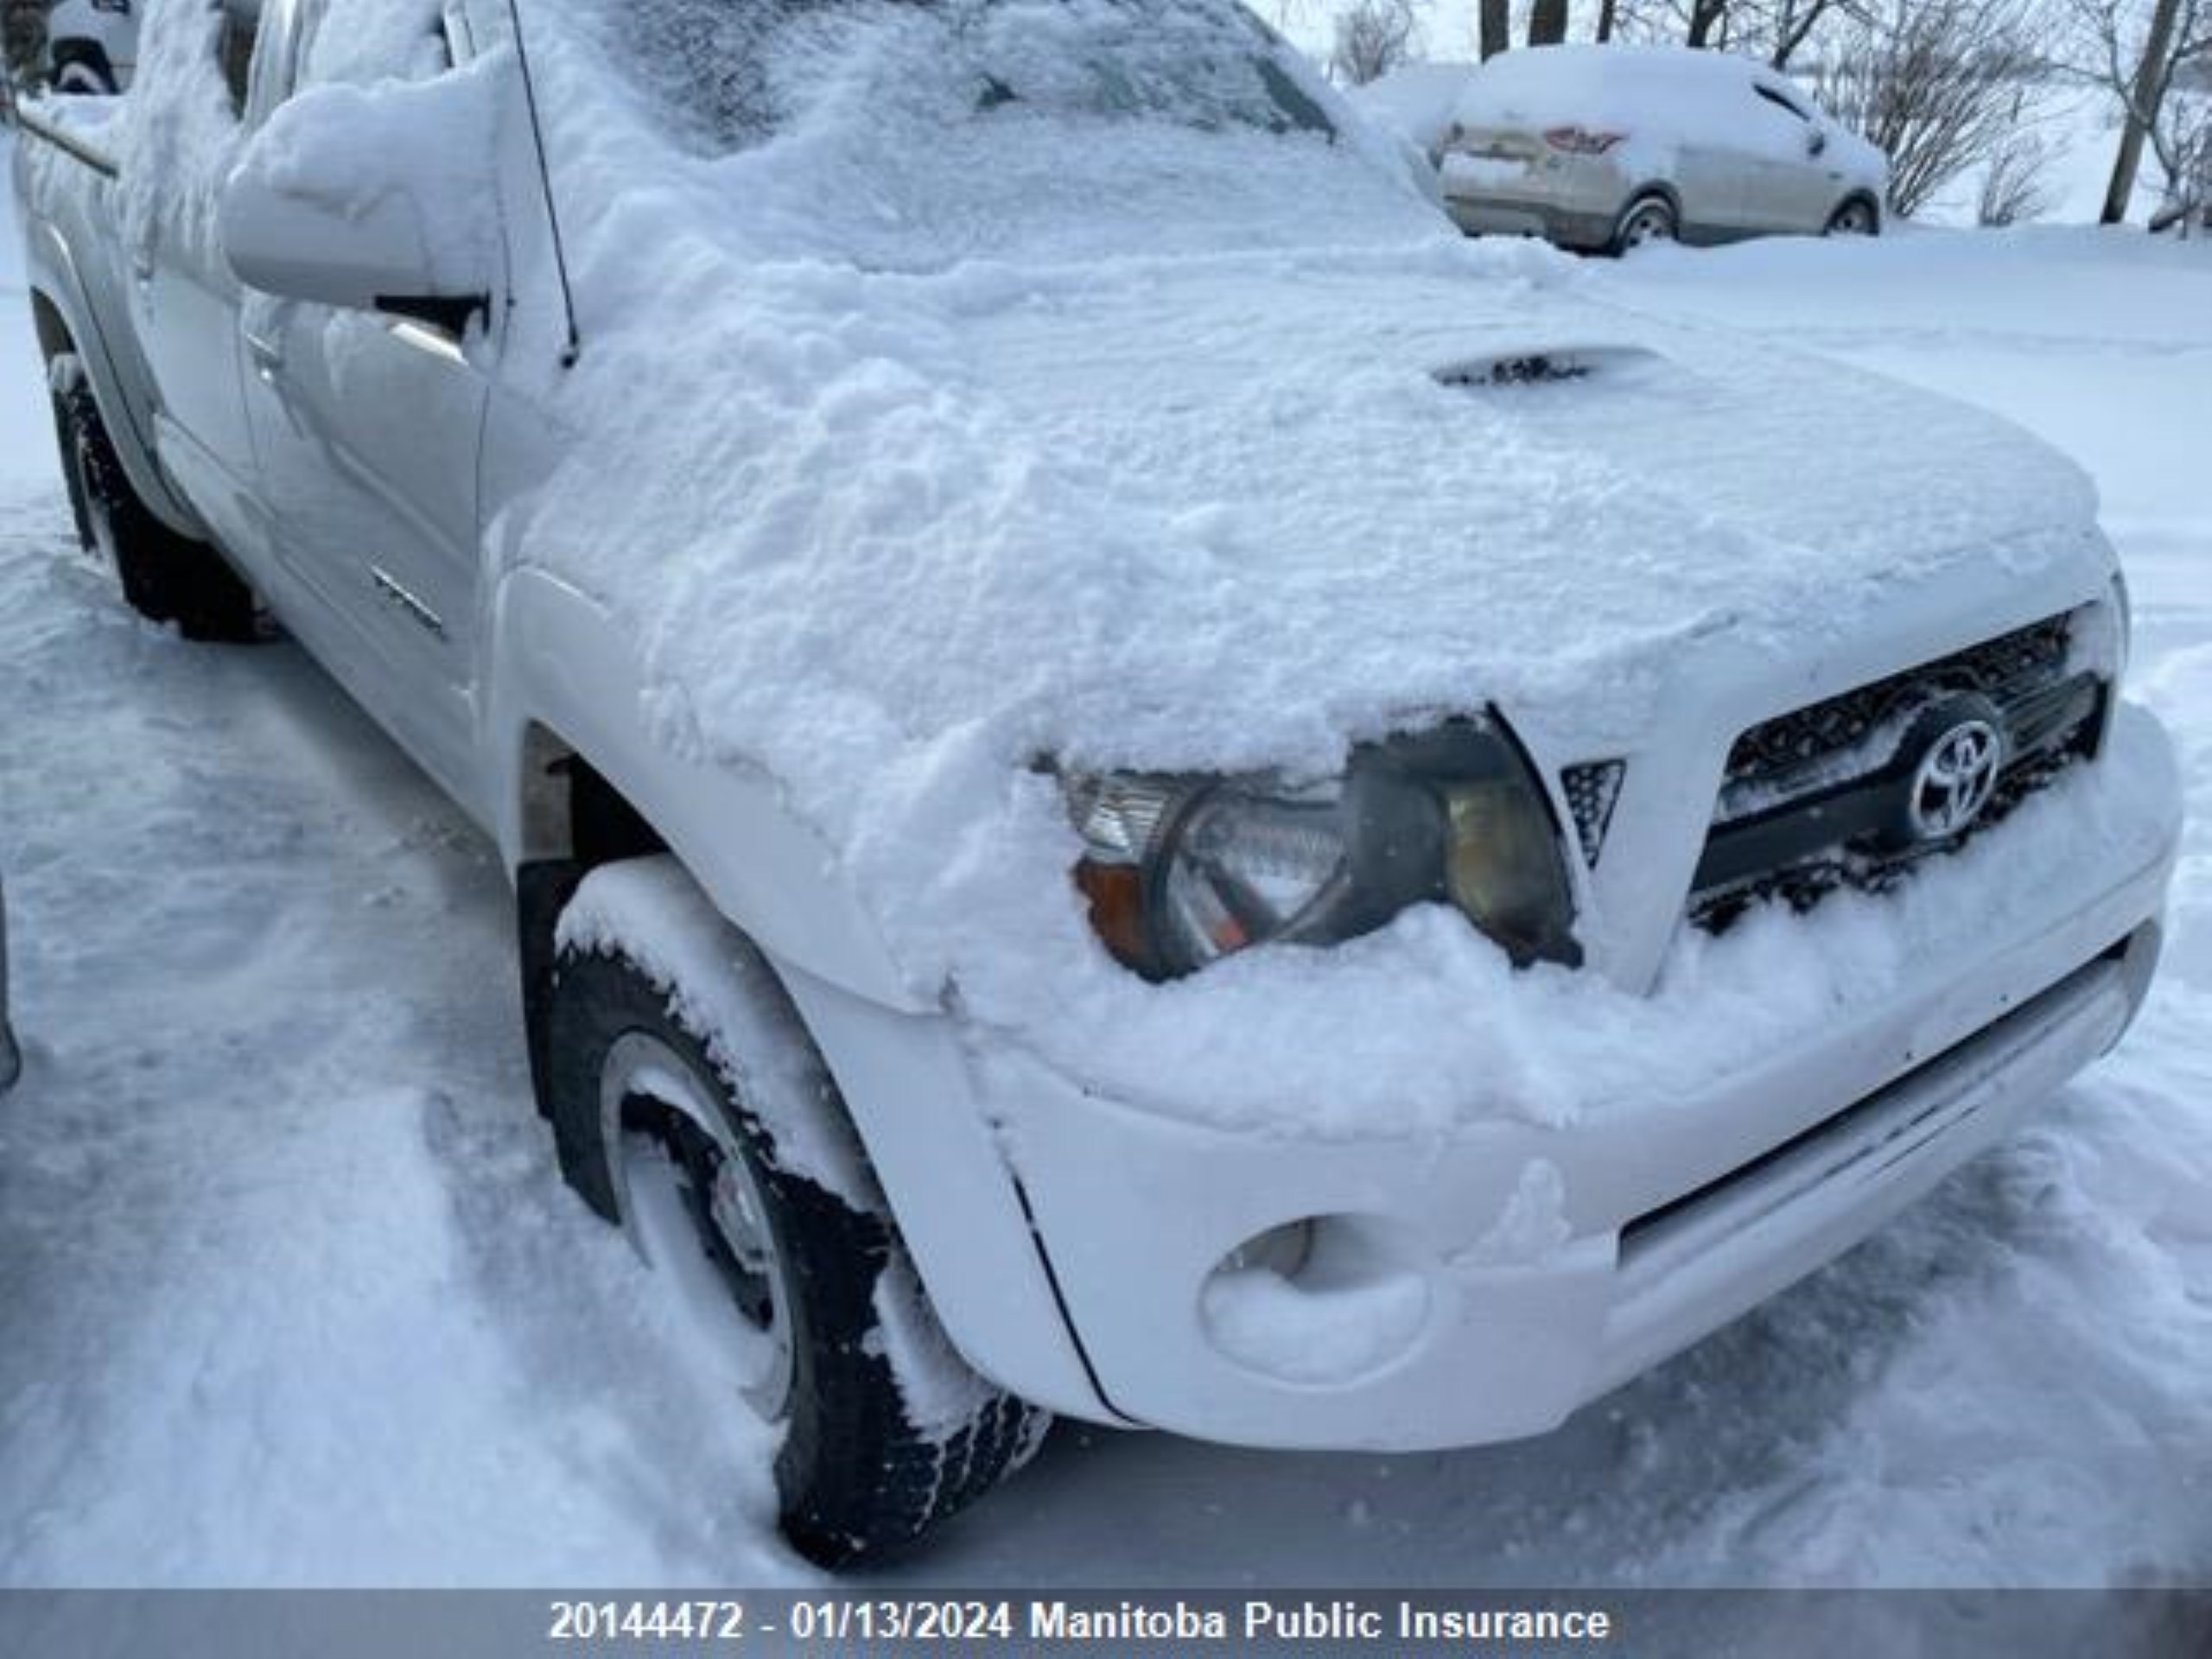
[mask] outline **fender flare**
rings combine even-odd
[[[531,802],[544,798],[548,760],[581,759],[647,822],[721,918],[758,949],[779,976],[829,1069],[948,1336],[979,1372],[1035,1404],[1095,1421],[1120,1421],[1097,1387],[1038,1243],[1018,1181],[976,1102],[957,1030],[936,998],[906,983],[822,839],[788,810],[772,780],[757,771],[676,756],[646,727],[640,666],[624,631],[602,605],[548,571],[523,566],[497,579],[488,607],[483,661],[495,665],[480,734],[496,792],[489,816],[523,909],[524,1000],[550,960],[551,923],[583,870]]]
[[[936,995],[907,983],[858,898],[838,876],[830,848],[786,806],[779,786],[764,772],[732,763],[678,757],[648,728],[645,678],[625,630],[598,601],[544,569],[522,566],[496,580],[481,660],[492,666],[480,738],[494,793],[488,818],[511,872],[535,861],[569,856],[570,848],[551,839],[530,803],[543,797],[549,737],[556,753],[580,756],[648,821],[722,915],[767,956],[886,1007],[909,1014],[938,1011]]]
[[[28,284],[32,305],[49,311],[63,334],[62,348],[73,351],[81,362],[126,475],[150,512],[169,529],[194,541],[210,540],[207,527],[172,487],[158,461],[151,436],[156,396],[150,373],[133,352],[127,368],[112,348],[108,331],[99,325],[100,310],[89,301],[81,270],[64,235],[48,219],[33,217],[27,223]],[[47,321],[41,317],[41,336],[48,361],[56,353],[53,343],[46,340]]]

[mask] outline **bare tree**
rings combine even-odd
[[[1764,57],[1775,67],[1784,67],[1819,32],[1843,20],[1868,22],[1869,0],[1607,0],[1611,22],[1600,16],[1601,39],[1615,31],[1637,40],[1681,42],[1694,47],[1713,47]]]
[[[2187,100],[2177,91],[2167,118],[2168,144],[2175,161],[2166,166],[2166,202],[2152,218],[2152,229],[2177,228],[2184,238],[2198,228],[2212,231],[2212,86]]]
[[[1618,23],[1618,0],[1602,0],[1596,23],[1594,38],[1599,44],[1607,43],[1612,40]]]
[[[2156,156],[2169,183],[2188,174],[2191,109],[2171,97],[2177,82],[2194,63],[2212,62],[2212,0],[2154,0],[2145,22],[2143,0],[2068,0],[2079,38],[2065,65],[2075,75],[2108,92],[2120,104],[2124,121],[2101,218],[2107,224],[2124,222],[2135,188],[2146,142]]]
[[[1680,42],[1688,26],[1687,0],[1613,0],[1607,9],[1612,16],[1612,36],[1639,42]]]
[[[1419,31],[1413,0],[1359,0],[1336,20],[1334,48],[1327,67],[1332,77],[1345,86],[1366,86],[1414,57]]]
[[[1764,9],[1758,32],[1769,64],[1777,70],[1786,69],[1792,59],[1822,28],[1845,20],[1869,28],[1876,22],[1870,7],[1864,0],[1773,0]]]
[[[1528,23],[1528,44],[1532,47],[1561,44],[1566,39],[1568,18],[1568,0],[1533,0]]]
[[[1874,25],[1852,40],[1825,65],[1817,79],[1819,98],[1841,123],[1864,134],[1890,157],[1891,207],[1899,215],[1910,216],[1954,178],[1994,156],[2015,124],[2016,99],[2041,68],[2029,44],[2020,0],[1882,0]]]
[[[2028,117],[2028,100],[2024,91],[2015,91],[2010,128],[1989,156],[1983,175],[1977,201],[1977,222],[1984,227],[2005,227],[2037,218],[2049,210],[2051,200],[2045,171],[2050,158],[2050,148]]]
[[[1511,41],[1510,0],[1480,0],[1478,15],[1479,56],[1485,61],[1510,48]]]

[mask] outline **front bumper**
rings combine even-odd
[[[2179,826],[2178,790],[2162,736],[2139,728],[2126,747],[2162,780],[2129,791],[2146,821],[2133,863],[2096,872],[2007,935],[1976,940],[1969,963],[1953,963],[1688,1100],[1624,1103],[1563,1128],[1485,1122],[1442,1143],[1313,1141],[1223,1132],[1101,1098],[1026,1055],[1000,1052],[969,1069],[987,1116],[997,1123],[1071,1330],[1100,1396],[1124,1419],[1213,1440],[1281,1447],[1426,1450],[1534,1434],[1829,1260],[2014,1127],[2026,1110],[2118,1040],[2148,990]],[[1260,1345],[1226,1329],[1207,1287],[1217,1266],[1247,1240],[1306,1217],[1351,1217],[1362,1253],[1349,1268],[1262,1300]],[[1532,1197],[1550,1198],[1556,1236],[1502,1259],[1491,1245]]]

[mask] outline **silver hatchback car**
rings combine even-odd
[[[1768,233],[1878,233],[1882,226],[1889,167],[1881,151],[1820,111],[1794,82],[1761,63],[1723,53],[1681,48],[1579,46],[1511,51],[1471,72],[1433,150],[1449,212],[1470,232],[1537,233],[1569,248],[1620,250],[1658,240],[1716,243]]]

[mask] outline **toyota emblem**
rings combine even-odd
[[[1923,842],[1941,841],[1961,834],[1980,818],[1993,795],[2003,766],[2004,740],[1994,726],[1984,719],[1969,719],[1949,728],[1936,739],[1924,753],[1913,777],[1908,808],[1912,831]]]

